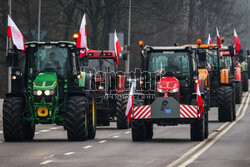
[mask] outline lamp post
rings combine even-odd
[[[12,92],[11,91],[11,67],[8,67],[8,93]],[[10,17],[12,17],[12,0],[8,0],[9,14]],[[7,47],[6,54],[8,54],[8,50],[12,48],[12,45],[11,40],[8,39],[10,37],[7,37],[7,43],[8,46]]]
[[[130,45],[130,41],[131,29],[131,0],[129,0],[129,12],[128,27],[128,44],[127,42],[128,49]],[[130,54],[128,54],[127,61],[125,63],[125,72],[128,73],[129,73],[130,59]]]
[[[39,1],[38,8],[38,29],[37,34],[38,32],[37,39],[39,43],[40,41],[40,29],[41,15],[41,0],[37,0]]]

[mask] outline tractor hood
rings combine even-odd
[[[35,79],[33,83],[33,90],[50,90],[55,88],[57,84],[57,74],[53,72],[46,72],[42,73],[39,73]]]
[[[175,77],[170,76],[166,77],[162,77],[158,83],[157,84],[157,88],[162,89],[167,91],[171,91],[170,90],[179,88],[179,80]]]

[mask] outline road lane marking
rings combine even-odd
[[[3,143],[3,141],[0,141],[0,143]]]
[[[75,153],[75,152],[68,152],[63,154],[67,156],[68,155],[76,154]]]
[[[41,162],[40,165],[43,165],[53,162],[53,160],[48,160]]]
[[[248,103],[245,104],[243,110],[238,118],[227,127],[218,135],[209,143],[199,151],[195,154],[189,159],[185,162],[178,167],[185,167],[191,163],[195,160],[203,153],[209,148],[219,139],[229,130],[240,120],[242,119],[246,112],[247,106],[248,108]],[[248,96],[247,100],[246,102],[250,101],[249,100],[250,96]]]
[[[124,133],[126,134],[130,134],[132,132],[128,131],[126,132]]]
[[[208,139],[205,140],[201,142],[193,148],[183,155],[178,159],[166,166],[167,167],[172,167],[179,166],[177,165],[183,161],[184,161],[183,164],[184,164],[186,159],[190,156],[196,151],[200,149],[201,147],[210,142],[216,139],[217,136],[216,135],[224,132],[224,129],[228,131],[230,128],[228,129],[224,127],[226,127],[230,124],[234,123],[233,126],[237,120],[237,122],[243,117],[238,117],[239,114],[241,113],[241,116],[243,112],[241,112],[241,110],[244,105],[244,107],[243,111],[247,105],[248,106],[249,97],[250,97],[248,93],[250,92],[247,92],[242,100],[242,102],[240,106],[237,111],[238,111],[237,114],[237,118],[235,122],[227,122],[225,123],[217,129],[216,130],[216,131],[209,135]],[[194,160],[197,158],[198,158],[197,156]],[[202,154],[205,150],[201,153]],[[244,102],[245,100],[245,104]]]
[[[50,128],[52,130],[56,130],[61,128],[59,127],[54,127]]]
[[[4,133],[3,132],[3,130],[0,130],[0,134]]]
[[[102,141],[97,142],[99,143],[104,143],[108,141],[106,140],[102,140]]]
[[[89,146],[82,147],[85,149],[91,148],[92,146],[93,145],[89,145]]]
[[[48,132],[51,130],[48,129],[46,130],[42,130],[38,131],[41,133]]]
[[[50,155],[42,158],[45,159],[46,159],[54,157],[54,154]]]
[[[113,136],[113,138],[119,138],[121,136],[115,135],[117,136]]]
[[[35,132],[36,135],[41,133],[39,132]]]

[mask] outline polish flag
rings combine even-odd
[[[237,55],[241,49],[241,45],[237,34],[235,28],[234,31],[234,37],[235,49]]]
[[[76,47],[79,48],[85,48],[85,50],[84,51],[80,51],[80,58],[84,57],[86,55],[87,45],[87,36],[86,21],[86,17],[84,13],[82,20],[78,36],[76,43]]]
[[[211,38],[209,33],[208,35],[208,39],[207,44],[212,44]]]
[[[132,124],[132,119],[131,114],[132,116],[133,102],[133,83],[131,86],[131,90],[130,91],[127,105],[126,110],[126,116]]]
[[[16,49],[22,50],[23,53],[25,50],[25,45],[24,38],[22,34],[11,18],[8,14],[8,20],[7,35],[8,37],[12,38],[14,45],[18,48]]]
[[[217,39],[217,44],[219,47],[220,49],[221,47],[221,41],[218,29],[216,26]]]
[[[200,118],[203,112],[204,108],[202,99],[199,86],[200,85],[198,82],[196,90],[197,96],[197,105],[199,108],[199,112],[198,110],[199,115],[199,119]]]
[[[221,41],[218,29],[216,26],[217,39],[217,47],[218,45],[220,49],[221,47]],[[222,53],[221,51],[219,55],[221,60],[222,60]]]
[[[116,56],[116,65],[118,68],[119,60],[119,54],[121,51],[122,50],[117,36],[116,31],[114,33],[114,44]]]

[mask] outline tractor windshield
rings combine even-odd
[[[216,71],[218,67],[218,59],[219,59],[218,55],[217,50],[208,50],[207,53],[208,53],[207,60],[208,65],[210,66],[212,71]]]
[[[177,73],[180,78],[186,78],[190,76],[190,67],[189,56],[184,52],[176,52],[171,51],[167,52],[163,52],[159,53],[160,52],[152,53],[150,55],[148,67],[150,73],[151,71],[153,74],[153,76],[157,73],[161,71],[168,72]]]
[[[230,56],[222,56],[221,67],[223,68],[227,68],[228,69],[232,68],[232,60]]]
[[[55,72],[59,75],[63,77],[64,76],[67,74],[67,69],[69,69],[68,54],[69,56],[69,49],[65,47],[63,48],[57,45],[37,45],[39,46],[33,48],[29,48],[29,66],[35,70],[39,72]]]
[[[87,67],[83,67],[86,69],[88,68],[89,69],[93,69],[97,72],[98,71],[108,72],[115,71],[115,60],[111,58],[106,59],[108,58],[102,59],[100,60],[99,58],[97,59],[90,58],[89,61],[88,65],[89,64]]]

